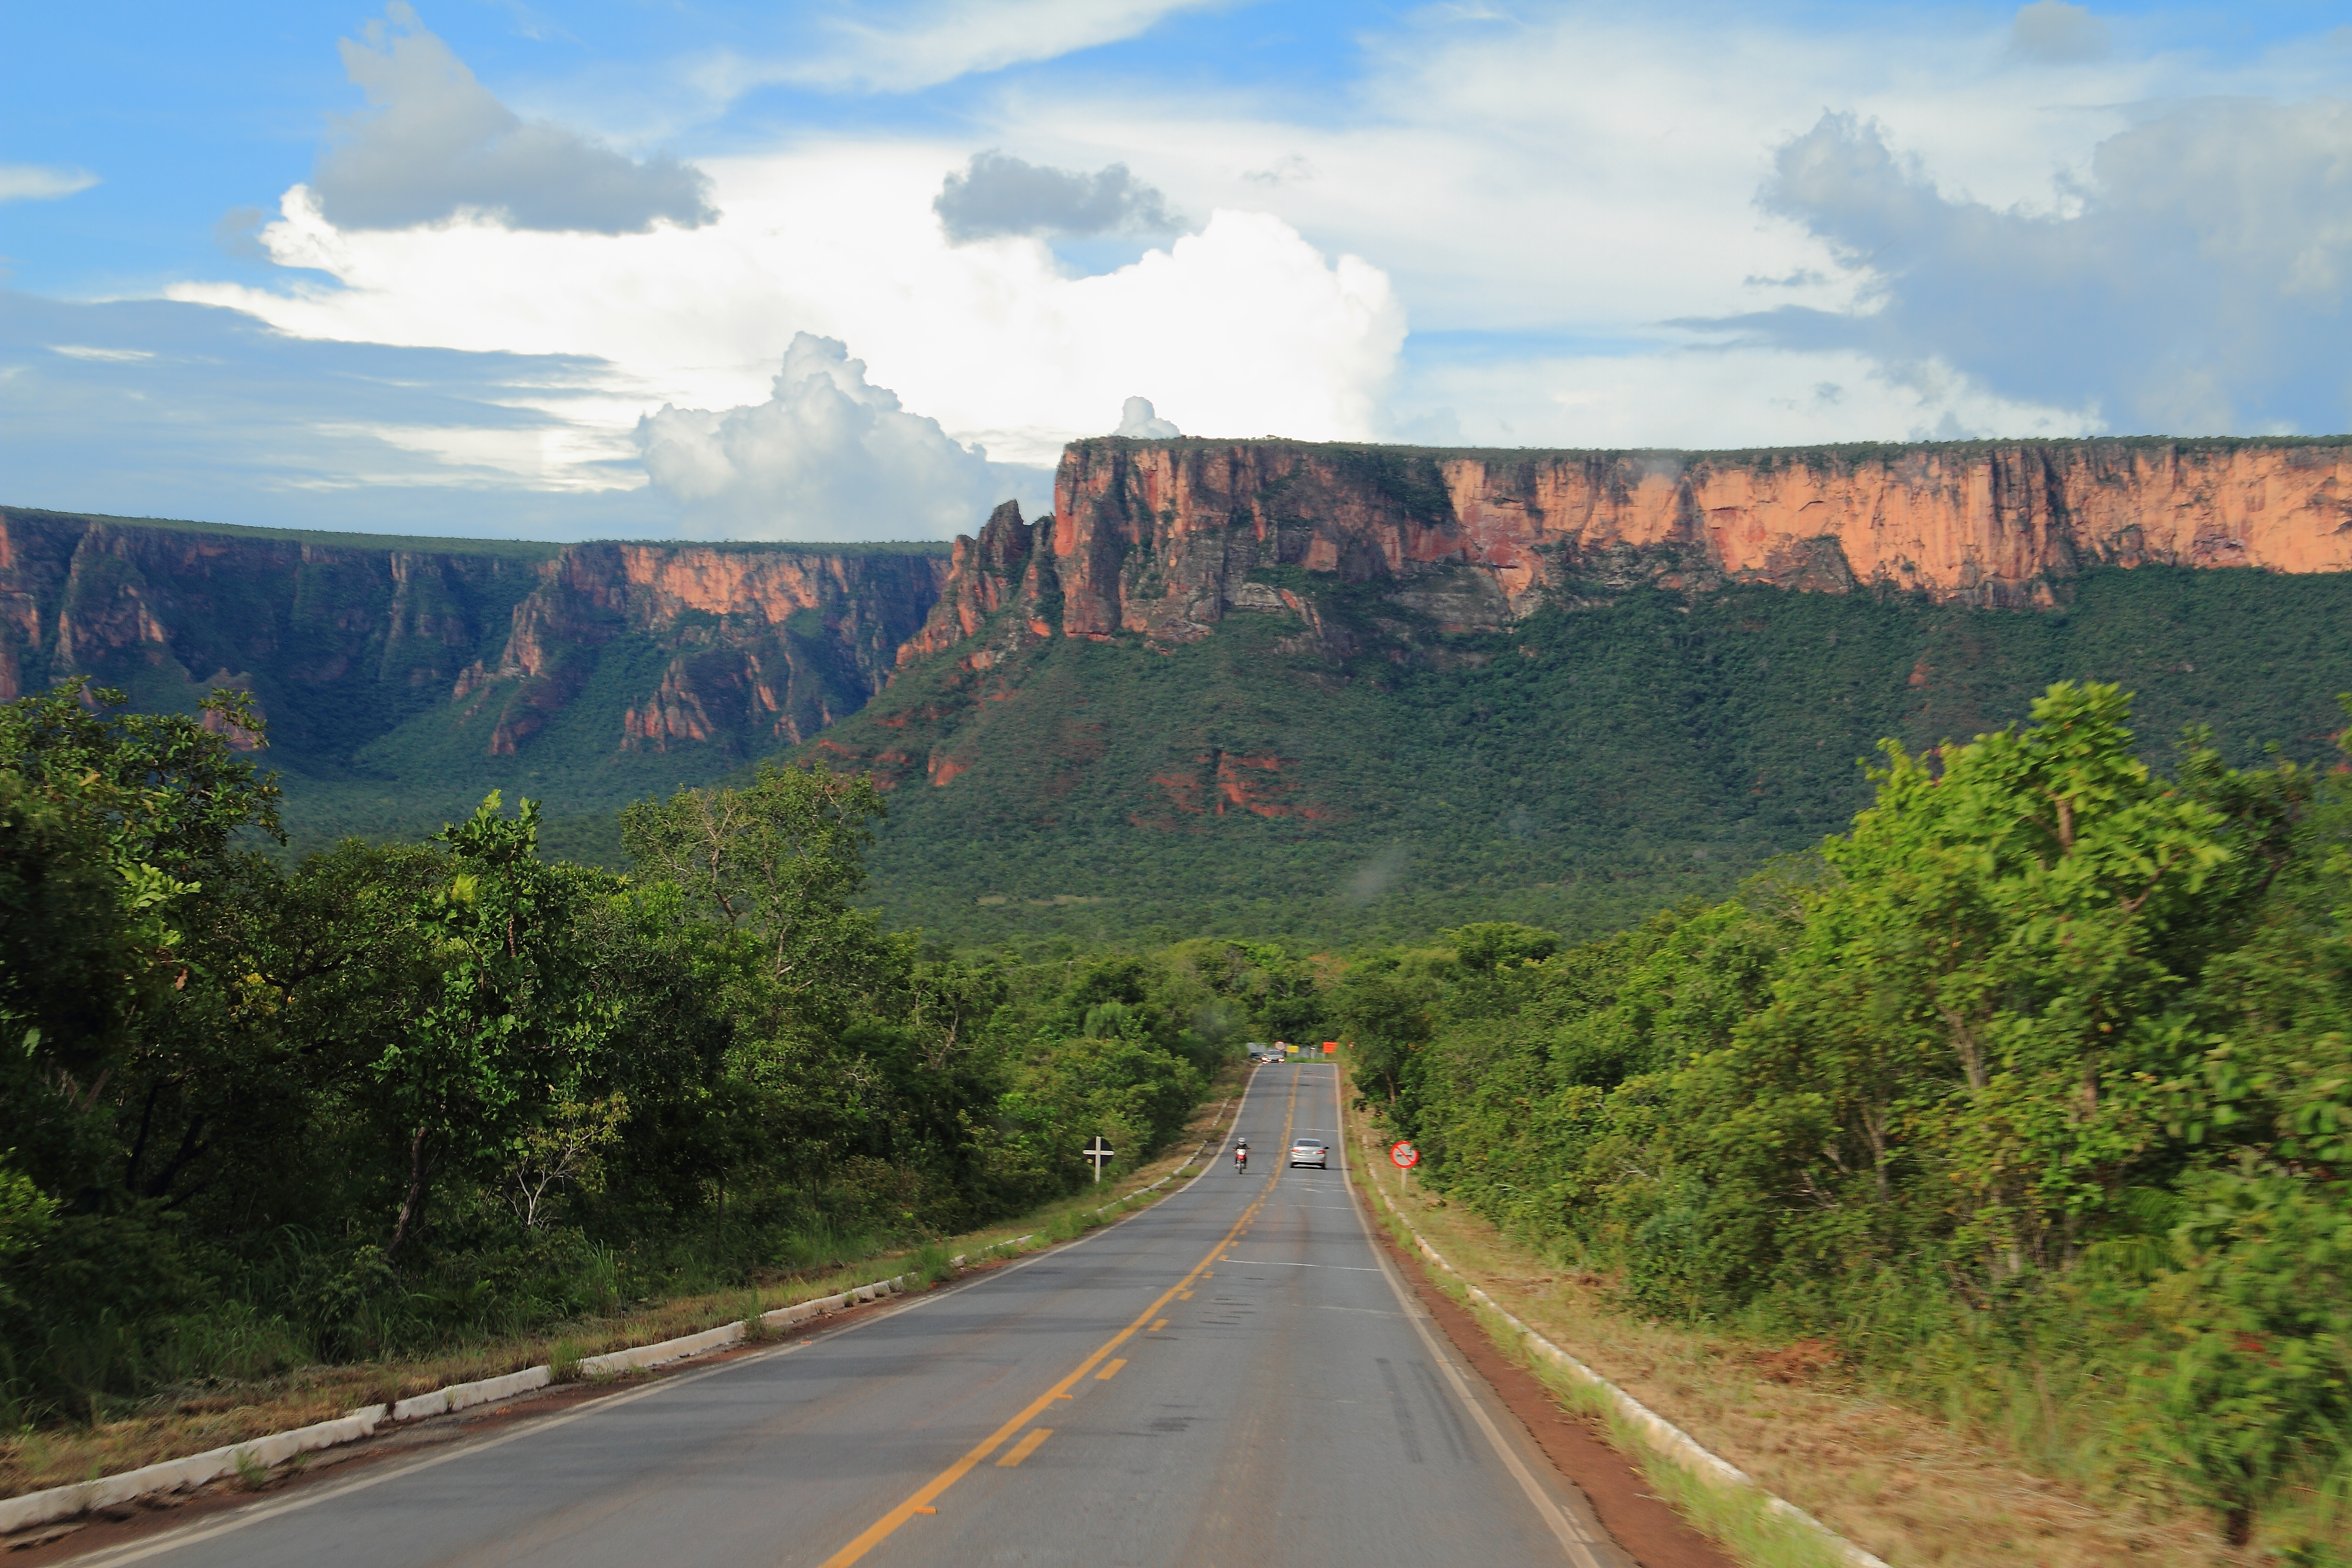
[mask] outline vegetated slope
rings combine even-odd
[[[1706,453],[1465,451],[1279,441],[1080,441],[1065,453],[1050,522],[1000,516],[950,560],[930,547],[606,544],[532,546],[306,536],[0,512],[0,692],[86,671],[131,686],[144,706],[182,709],[215,679],[251,688],[269,718],[298,847],[349,831],[397,837],[463,815],[491,786],[542,798],[559,853],[613,860],[614,808],[805,743],[900,677],[896,727],[853,729],[822,754],[954,800],[939,816],[901,789],[905,854],[880,883],[897,915],[966,937],[1150,921],[1330,932],[1413,929],[1502,893],[1569,927],[1662,899],[1832,827],[1857,797],[1851,763],[1884,729],[1930,740],[1961,734],[2057,674],[2179,682],[2186,706],[2222,720],[2275,701],[2297,734],[2316,730],[2310,692],[2352,683],[2299,645],[2278,693],[2210,673],[2240,653],[2238,628],[2181,627],[2170,662],[2139,652],[2138,617],[2175,608],[2100,609],[2092,584],[2111,568],[2261,567],[2310,583],[2352,569],[2352,447],[2339,438],[2187,442],[2149,438]],[[2327,587],[2282,587],[2253,608],[2335,603]],[[2224,614],[2221,589],[2181,587],[2179,615]],[[1788,608],[1768,587],[1818,594],[1844,606]],[[1037,677],[1035,707],[994,704]]]
[[[1213,637],[1158,648],[1135,633],[1099,640],[1037,636],[1035,595],[997,609],[975,637],[914,667],[877,701],[806,750],[890,783],[891,818],[874,856],[875,893],[892,919],[961,942],[1063,933],[1102,939],[1171,938],[1223,930],[1362,941],[1504,917],[1583,934],[1687,897],[1721,891],[1762,861],[1841,828],[1869,796],[1863,765],[1882,735],[1925,746],[2000,726],[2056,679],[2116,679],[2135,691],[2146,743],[2161,752],[2184,725],[2207,724],[2232,761],[2252,760],[2269,743],[2314,758],[2340,724],[2334,693],[2352,687],[2352,578],[2153,567],[2086,573],[2062,610],[2023,613],[1927,604],[1916,595],[1830,595],[1748,585],[1688,595],[1649,587],[1569,594],[1507,632],[1449,633],[1368,584],[1335,584],[1279,566],[1252,574],[1274,610],[1228,616]]]
[[[921,626],[946,573],[945,547],[551,544],[307,533],[0,508],[0,700],[80,674],[127,689],[144,710],[184,713],[215,684],[252,691],[269,723],[270,763],[286,774],[286,820],[299,849],[347,835],[412,837],[464,816],[492,787],[543,798],[553,812],[589,812],[709,778],[806,736],[865,702],[893,669],[897,648]]]
[[[2338,636],[2349,455],[2343,441],[1988,443],[1740,453],[1467,452],[1280,442],[1096,440],[1066,449],[1049,524],[1003,511],[959,551],[938,610],[900,656],[908,669],[884,700],[808,751],[896,788],[896,819],[877,861],[877,892],[896,915],[965,941],[1055,930],[1103,934],[1235,929],[1362,938],[1498,912],[1585,931],[1727,879],[1839,826],[1863,798],[1857,759],[1887,732],[1928,743],[1994,723],[2053,678],[2108,675],[2147,689],[2149,719],[2213,721],[2231,744],[2314,745],[2352,668]]]
[[[1359,1087],[1391,1135],[1416,1142],[1426,1187],[1586,1271],[1647,1317],[1814,1344],[1875,1398],[1892,1395],[2127,1508],[2203,1505],[2239,1561],[2352,1566],[2352,1383],[2344,1374],[2352,1253],[2352,773],[2286,763],[2237,771],[2201,749],[2144,766],[2127,704],[2115,687],[2063,685],[2032,703],[2031,722],[1895,764],[1849,832],[1712,909],[1688,904],[1586,945],[1501,922],[1467,926],[1436,950],[1359,953],[1331,994]]]

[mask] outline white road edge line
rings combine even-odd
[[[1630,1562],[1607,1539],[1596,1521],[1571,1516],[1558,1506],[1493,1420],[1483,1403],[1474,1394],[1454,1359],[1444,1352],[1424,1314],[1409,1296],[1402,1280],[1372,1232],[1369,1216],[1359,1205],[1355,1209],[1360,1229],[1383,1278],[1426,1350],[1561,1547],[1567,1559],[1578,1568],[1628,1568]],[[1345,1139],[1340,1142],[1342,1174],[1348,1169]],[[1335,1095],[1339,1072],[1335,1064]]]

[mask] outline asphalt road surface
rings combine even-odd
[[[1098,1566],[1573,1564],[1629,1568],[1584,1505],[1411,1300],[1349,1192],[1341,1160],[1335,1069],[1319,1064],[1258,1069],[1236,1121],[1254,1155],[1245,1176],[1223,1159],[1204,1177],[1121,1225],[837,1330],[337,1480],[320,1483],[83,1559],[106,1565],[499,1565],[773,1564],[776,1568],[1048,1563]],[[1284,1169],[1281,1153],[1299,1135],[1331,1144],[1332,1169]]]

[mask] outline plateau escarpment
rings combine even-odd
[[[1545,884],[1740,865],[1836,826],[1858,798],[1853,759],[1887,733],[1927,743],[2011,720],[2046,679],[2123,679],[2142,693],[2148,735],[2202,721],[2238,745],[2325,746],[2335,691],[2352,687],[2352,443],[2311,440],[1994,443],[1718,454],[1455,451],[1263,441],[1100,439],[1065,452],[1052,516],[1029,521],[1010,502],[954,546],[479,542],[305,535],[0,510],[0,696],[89,673],[151,707],[184,708],[213,684],[245,686],[265,710],[299,837],[428,829],[493,785],[542,797],[552,816],[590,815],[794,747],[895,791],[881,885],[934,926],[1045,908],[1110,921],[1192,878],[1233,890],[1258,878],[1384,907],[1444,843],[1457,888]]]
[[[2138,692],[2151,744],[2188,722],[2210,724],[2241,757],[2268,740],[2317,756],[2336,723],[2331,695],[2352,681],[2352,444],[2315,441],[2100,441],[1731,454],[1493,453],[1249,442],[1076,442],[1058,470],[1054,516],[1031,523],[1008,505],[956,548],[948,582],[887,693],[817,739],[811,752],[895,792],[877,875],[885,897],[933,928],[966,933],[1090,922],[1109,933],[1145,912],[1263,931],[1275,911],[1324,931],[1357,929],[1416,898],[1400,930],[1510,908],[1548,923],[1603,923],[1834,830],[1862,799],[1861,757],[1884,735],[1926,744],[2008,722],[2053,679],[2122,679]]]
[[[269,721],[275,763],[300,779],[360,790],[322,828],[406,826],[402,800],[430,794],[429,813],[448,810],[453,796],[503,782],[548,796],[551,809],[584,809],[714,772],[800,741],[866,702],[889,679],[899,646],[921,627],[949,571],[945,548],[594,543],[571,545],[281,533],[0,509],[0,699],[80,674],[128,689],[141,707],[181,710],[217,684],[251,690]],[[320,794],[295,790],[289,814],[299,821]]]
[[[1878,587],[1984,607],[2050,606],[2068,581],[2094,565],[2252,566],[2294,574],[2352,570],[2352,443],[2307,441],[1986,443],[1722,454],[1451,452],[1258,442],[1094,440],[1069,447],[1057,478],[1052,546],[1066,635],[1097,637],[1129,631],[1167,642],[1204,636],[1227,612],[1271,607],[1263,576],[1282,566],[1343,583],[1384,582],[1398,605],[1444,629],[1500,629],[1557,595],[1647,584],[1694,590],[1743,583],[1830,592]]]

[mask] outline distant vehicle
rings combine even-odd
[[[1294,1168],[1303,1165],[1311,1165],[1318,1169],[1328,1170],[1328,1151],[1326,1143],[1314,1140],[1301,1140],[1294,1142],[1289,1151],[1288,1166]]]

